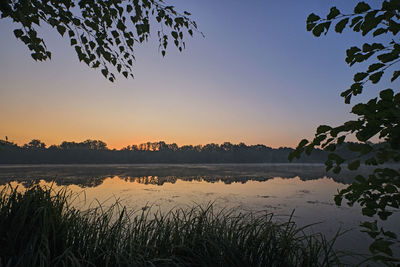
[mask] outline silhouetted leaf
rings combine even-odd
[[[318,24],[317,26],[313,28],[312,33],[315,34],[313,35],[318,37],[324,32],[325,28],[324,24]]]
[[[387,89],[380,92],[380,97],[382,100],[391,101],[393,100],[394,93],[392,89]]]
[[[340,16],[340,12],[336,7],[332,7],[330,10],[330,12],[327,16],[327,19],[330,20],[336,18],[339,14]]]
[[[61,36],[65,36],[64,35],[66,31],[66,28],[64,26],[60,25],[57,26],[57,31],[59,32]]]
[[[312,13],[308,16],[307,21],[307,23],[312,23],[319,20],[320,18],[320,17],[313,13]]]
[[[400,75],[400,71],[394,71],[393,75],[391,79],[391,82],[395,81]]]
[[[15,31],[14,29],[14,35],[17,37],[15,38],[19,38],[23,35],[23,31],[20,29],[16,29]]]
[[[388,30],[384,28],[380,28],[378,29],[373,32],[373,36],[375,37],[377,36],[388,32]]]
[[[379,71],[381,72],[377,72],[369,76],[369,78],[371,81],[371,82],[375,84],[379,82],[383,74],[383,71]]]
[[[368,71],[366,72],[370,73],[375,71],[385,66],[385,64],[379,63],[373,63],[375,64],[371,64],[368,68]]]
[[[367,11],[371,9],[371,8],[367,3],[363,2],[359,2],[354,9],[354,12],[357,14],[359,14]]]
[[[339,33],[342,33],[344,28],[345,28],[349,21],[349,18],[344,18],[346,19],[343,19],[337,23],[335,27],[335,31]]]
[[[323,133],[324,133],[332,129],[333,128],[327,125],[322,125],[318,127],[317,130],[317,135]]]
[[[364,73],[359,73],[355,74],[353,79],[354,79],[355,82],[357,82],[361,81],[368,76],[368,73],[362,72]]]

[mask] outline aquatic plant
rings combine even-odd
[[[233,210],[217,210],[212,204],[205,206],[195,206],[191,208],[176,208],[166,212],[148,210],[131,211],[117,203],[108,208],[100,206],[84,211],[80,211],[71,205],[74,196],[71,191],[64,189],[57,191],[52,188],[35,185],[23,192],[10,186],[5,187],[0,193],[0,266],[324,266],[341,265],[341,254],[333,249],[335,239],[328,241],[322,234],[306,234],[303,228],[298,228],[291,219],[285,222],[276,222],[272,214],[260,213],[243,213]]]

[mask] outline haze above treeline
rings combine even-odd
[[[88,140],[81,142],[69,142],[65,141],[58,145],[52,145],[48,147],[38,139],[35,139],[30,142],[21,146],[6,140],[0,140],[0,164],[101,164],[152,163],[288,163],[288,154],[293,151],[293,148],[283,147],[275,149],[261,144],[255,145],[247,145],[243,143],[235,144],[228,142],[221,144],[212,143],[204,145],[190,145],[178,146],[176,143],[168,144],[162,141],[158,142],[149,142],[137,145],[129,145],[119,150],[107,148],[107,144],[99,140]],[[323,163],[327,158],[327,153],[317,148],[310,156],[305,156],[294,161],[298,163]],[[349,151],[343,150],[342,153],[352,153]]]

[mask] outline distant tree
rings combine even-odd
[[[234,146],[229,142],[225,142],[221,145],[221,149],[225,151],[232,151]]]
[[[75,142],[70,142],[64,141],[60,144],[59,148],[60,146],[60,149],[65,149],[63,150],[72,149],[78,148],[78,144]]]
[[[185,47],[184,34],[192,35],[197,29],[196,23],[190,19],[190,12],[178,13],[173,6],[167,5],[161,0],[121,0],[105,1],[83,0],[78,1],[70,0],[47,1],[39,0],[1,0],[0,5],[0,18],[4,19],[9,18],[19,26],[14,31],[14,35],[24,43],[31,52],[32,58],[36,61],[43,61],[51,58],[51,53],[46,46],[44,39],[38,35],[38,28],[45,23],[57,31],[62,37],[67,36],[79,59],[92,68],[100,68],[102,74],[113,83],[115,79],[114,71],[121,73],[124,77],[133,76],[133,66],[135,58],[135,44],[146,42],[150,36],[152,21],[155,20],[158,24],[159,28],[157,32],[160,53],[164,56],[170,39],[181,52]]]
[[[85,141],[82,144],[85,148],[93,150],[103,150],[107,149],[107,144],[105,142],[98,140],[91,140],[89,139]]]
[[[209,143],[211,144],[207,144],[202,147],[202,151],[212,152],[219,151],[220,147],[219,145],[214,143]]]
[[[294,152],[290,154],[290,158],[299,157],[303,153],[310,154],[315,147],[320,147],[329,153],[328,159],[325,163],[326,169],[338,174],[341,170],[341,165],[346,162],[348,170],[357,170],[362,163],[375,166],[386,163],[398,163],[400,159],[400,94],[398,88],[381,90],[378,97],[372,99],[367,102],[354,105],[351,112],[357,116],[356,120],[347,121],[342,125],[335,127],[324,125],[319,126],[312,141],[302,140]],[[346,61],[351,67],[356,63],[369,63],[367,69],[354,75],[354,81],[350,88],[340,93],[346,103],[350,104],[352,97],[361,94],[366,83],[378,84],[384,75],[390,71],[390,81],[394,82],[400,75],[400,70],[396,64],[400,61],[400,1],[396,0],[375,1],[380,7],[375,9],[366,3],[361,1],[355,6],[353,14],[343,14],[336,7],[332,7],[326,17],[322,18],[315,14],[310,14],[307,20],[307,30],[312,32],[317,37],[327,33],[331,26],[335,24],[334,30],[340,34],[346,27],[354,31],[373,38],[378,37],[380,41],[372,43],[364,43],[361,47],[353,46],[346,51]],[[378,167],[368,176],[357,175],[354,182],[345,189],[341,190],[335,197],[336,204],[340,205],[345,198],[350,206],[357,202],[361,205],[363,214],[371,217],[377,214],[381,220],[385,220],[391,215],[394,209],[400,209],[400,174],[399,169]],[[378,228],[377,221],[362,223],[365,230],[374,240],[370,247],[374,260],[390,264],[399,263],[400,259],[394,258],[391,246],[400,244],[395,234]],[[348,144],[348,149],[356,153],[354,158],[345,158],[337,153],[338,148],[343,145],[348,136],[354,136],[358,142]],[[378,146],[373,146],[370,141],[373,137],[377,137],[384,142]],[[386,37],[387,42],[381,42],[382,37]]]
[[[168,144],[167,146],[170,151],[177,151],[178,149],[178,145],[175,143],[171,143],[173,144]]]
[[[37,139],[34,139],[29,142],[29,143],[24,145],[23,147],[29,149],[44,149],[46,148],[46,144]]]
[[[189,152],[190,151],[194,151],[194,147],[191,145],[185,145],[181,147],[180,146],[179,151]]]
[[[168,149],[168,148],[167,144],[163,141],[160,141],[159,143],[158,141],[159,151],[163,151],[167,149]]]

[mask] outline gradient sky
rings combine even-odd
[[[181,54],[172,45],[164,59],[158,52],[158,43],[154,40],[136,49],[135,79],[126,80],[121,75],[114,84],[105,80],[98,70],[94,70],[79,62],[67,39],[63,39],[55,32],[45,27],[41,29],[47,45],[53,54],[53,60],[42,63],[34,62],[27,48],[13,36],[12,30],[16,27],[8,20],[0,20],[0,112],[1,116],[0,135],[21,145],[36,137],[48,144],[58,144],[64,140],[82,141],[88,139],[99,139],[104,141],[112,148],[120,148],[127,145],[162,140],[168,143],[189,144],[221,143],[225,141],[253,144],[261,143],[274,147],[297,145],[300,139],[312,137],[317,126],[321,124],[337,125],[353,117],[348,114],[351,106],[345,105],[339,94],[350,85],[357,67],[349,68],[344,60],[346,48],[364,42],[360,35],[346,31],[342,36],[332,32],[325,37],[316,38],[305,30],[305,20],[310,12],[326,15],[334,4],[340,9],[350,11],[356,1],[296,0],[251,0],[247,1],[231,0],[180,0],[171,2],[181,10],[190,11],[205,36],[187,39],[187,49]],[[371,87],[356,101],[362,101],[376,95],[376,88]]]

